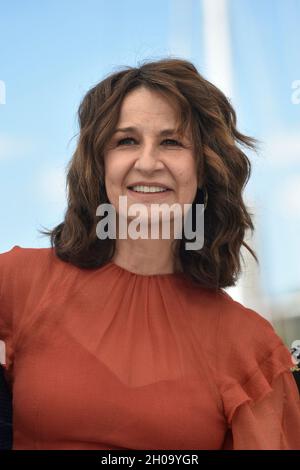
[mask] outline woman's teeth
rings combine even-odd
[[[152,192],[150,193],[157,192],[164,192],[168,190],[168,189],[161,187],[149,186],[151,187],[145,186],[134,186],[129,188],[137,192],[142,192],[147,193]]]

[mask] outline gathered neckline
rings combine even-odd
[[[115,268],[121,272],[123,272],[133,276],[137,276],[143,278],[176,278],[180,277],[181,278],[183,273],[174,272],[172,273],[166,273],[150,274],[146,274],[136,273],[129,270],[119,265],[112,261],[111,260],[108,264]]]

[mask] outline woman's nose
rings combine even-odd
[[[159,157],[159,153],[152,147],[148,146],[149,147],[144,147],[139,154],[136,160],[135,164],[135,168],[141,171],[152,171],[154,170],[163,168],[163,164],[160,159]]]

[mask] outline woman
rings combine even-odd
[[[252,221],[241,196],[250,173],[250,162],[237,143],[253,149],[256,141],[237,131],[235,111],[224,94],[201,76],[190,62],[177,59],[165,59],[118,71],[107,77],[86,94],[79,108],[80,134],[77,147],[68,168],[68,205],[63,222],[53,229],[42,232],[51,236],[51,248],[23,248],[16,246],[0,256],[0,336],[6,345],[6,375],[12,387],[14,400],[14,449],[300,449],[300,412],[298,391],[290,369],[293,365],[289,352],[268,321],[259,314],[233,300],[223,289],[234,284],[240,272],[240,249],[242,244],[255,256],[243,239],[247,229],[253,230]],[[168,221],[171,228],[187,214],[193,214],[193,228],[198,227],[196,204],[204,206],[204,241],[202,247],[187,249],[186,233],[175,228],[168,238],[162,236],[162,224]],[[136,203],[144,208],[139,222],[160,228],[158,238],[128,236]],[[116,224],[108,229],[106,238],[98,224],[105,219],[98,207],[106,203],[115,208]],[[170,208],[174,203],[184,210],[177,216],[165,210],[154,223],[150,213],[155,203]],[[125,236],[120,235],[119,228],[125,224]],[[121,204],[120,196],[125,197],[126,207]],[[185,204],[192,208],[185,213]]]

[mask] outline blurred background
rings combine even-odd
[[[253,217],[257,232],[247,241],[257,252],[260,262],[258,267],[244,250],[243,272],[237,285],[227,290],[232,297],[257,311],[270,321],[288,346],[300,336],[300,27],[300,0],[110,0],[54,0],[43,2],[36,0],[0,2],[0,253],[17,245],[24,247],[49,247],[49,240],[38,233],[37,229],[53,227],[62,221],[66,205],[65,168],[75,148],[77,131],[77,109],[85,93],[106,75],[128,65],[135,66],[141,61],[172,57],[183,58],[192,61],[200,73],[224,91],[236,110],[239,130],[260,139],[258,153],[247,153],[253,164],[252,176],[245,191],[245,199]]]

